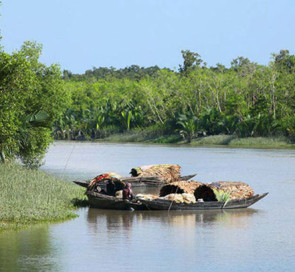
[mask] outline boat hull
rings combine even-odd
[[[86,192],[87,198],[88,196],[88,201],[91,208],[103,209],[122,210],[128,210],[132,209],[139,210],[143,210],[147,208],[141,203],[139,203],[127,200],[120,199],[115,197],[102,194],[94,192]]]
[[[247,208],[266,196],[269,193],[260,194],[246,199],[237,200],[233,200],[226,202],[211,201],[209,202],[199,202],[190,204],[184,203],[178,203],[168,200],[161,199],[151,200],[139,200],[150,210],[207,210],[230,209],[234,209]]]

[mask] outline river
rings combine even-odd
[[[0,271],[176,271],[293,271],[295,267],[295,155],[295,150],[279,150],[216,148],[142,144],[115,144],[103,143],[55,142],[50,148],[46,156],[46,162],[42,169],[68,181],[75,179],[88,179],[108,170],[127,177],[131,167],[159,163],[170,163],[182,165],[182,175],[197,173],[196,180],[204,182],[219,181],[243,181],[249,183],[257,193],[269,192],[268,196],[248,209],[225,211],[172,211],[168,212],[138,211],[108,211],[84,208],[77,210],[78,218],[58,224],[43,224],[19,231],[7,231],[0,233]]]

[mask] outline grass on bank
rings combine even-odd
[[[135,129],[121,133],[116,133],[112,134],[105,138],[100,140],[101,141],[114,142],[140,142],[161,143],[173,143],[178,142],[182,140],[182,138],[179,134],[165,135],[164,131],[163,130],[156,127],[148,127],[150,128],[142,129]]]
[[[254,137],[238,138],[237,136],[229,135],[216,135],[212,136],[209,136],[195,139],[191,142],[193,146],[204,145],[204,146],[209,145],[220,145],[232,147],[236,147],[259,148],[295,148],[295,144],[291,138],[283,137]]]
[[[41,222],[52,222],[61,221],[76,217],[73,211],[75,207],[75,200],[85,200],[84,192],[83,188],[77,186],[58,179],[40,170],[29,170],[19,165],[10,163],[12,164],[0,164],[0,231],[6,229],[14,229]]]
[[[194,138],[190,144],[192,146],[220,146],[256,148],[295,148],[295,141],[294,139],[281,136],[282,137],[253,137],[239,138],[234,135],[211,135],[213,136],[200,137]],[[186,143],[183,139],[179,134],[165,135],[161,135],[153,134],[148,131],[133,130],[128,132],[122,133],[114,134],[104,139],[103,141],[110,142],[143,142],[147,143],[176,144],[184,144]]]
[[[108,137],[102,140],[102,141],[111,142],[136,142],[157,143],[163,143],[161,144],[170,143],[178,143],[183,142],[183,140],[181,136],[177,135],[154,136],[154,137],[144,133],[137,131],[130,131],[130,132],[115,134]]]

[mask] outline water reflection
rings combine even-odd
[[[57,271],[57,267],[55,262],[52,262],[52,252],[50,242],[49,228],[46,224],[41,226],[35,226],[25,230],[17,231],[7,231],[0,233],[0,271]]]
[[[225,238],[227,245],[231,239],[232,232],[239,232],[244,229],[249,230],[255,221],[253,218],[261,212],[253,209],[204,211],[142,211],[113,211],[93,209],[89,209],[87,215],[87,228],[91,237],[91,242],[93,247],[97,247],[97,241],[105,248],[109,248],[118,250],[122,250],[127,246],[128,249],[133,248],[133,251],[140,251],[145,257],[145,250],[141,251],[142,242],[146,250],[150,251],[161,252],[167,247],[173,247],[174,255],[179,250],[185,250],[187,259],[192,260],[196,257],[195,255],[201,248],[205,250],[204,239],[204,233],[209,232],[212,236],[208,239],[212,245],[219,245]],[[152,253],[153,258],[157,258],[157,254]]]
[[[224,210],[192,211],[133,211],[135,212],[127,211],[117,211],[93,209],[89,208],[87,217],[89,228],[93,233],[97,233],[103,231],[107,233],[109,232],[127,230],[127,231],[132,230],[134,224],[138,225],[144,221],[151,222],[162,225],[162,226],[167,225],[175,227],[179,227],[194,228],[209,225],[217,224],[226,226],[233,229],[246,228],[251,222],[250,218],[254,215],[261,213],[261,211],[253,209]]]
[[[88,225],[89,231],[96,235],[102,234],[103,235],[107,234],[109,239],[113,234],[113,233],[120,232],[124,233],[124,236],[127,237],[131,235],[132,229],[133,224],[136,219],[135,213],[131,211],[115,211],[101,210],[93,209],[89,208],[87,216]]]

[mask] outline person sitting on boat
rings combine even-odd
[[[131,188],[131,184],[129,183],[128,182],[123,190],[123,199],[125,200],[129,199],[127,200],[132,200],[133,198],[133,192]]]
[[[111,179],[109,179],[106,186],[106,194],[111,196],[115,196],[116,192],[116,187],[114,181]]]

